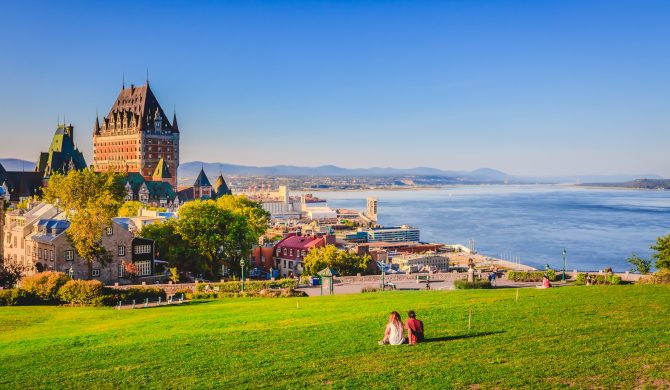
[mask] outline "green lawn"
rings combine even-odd
[[[517,303],[514,289],[455,291],[409,291],[312,298],[270,299],[232,299],[136,310],[117,310],[106,308],[32,307],[0,307],[0,388],[98,388],[141,387],[145,388],[320,387],[455,388],[552,388],[559,387],[596,388],[670,387],[670,286],[638,286],[567,287],[548,290],[520,289]],[[425,323],[428,342],[417,346],[378,346],[389,310],[404,313],[413,308]],[[471,331],[467,328],[469,308],[473,314]]]

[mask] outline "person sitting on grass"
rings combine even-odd
[[[424,333],[423,322],[417,319],[414,311],[410,310],[408,313],[408,319],[406,322],[406,327],[408,332],[408,336],[409,344],[413,345],[423,341],[424,337]]]
[[[547,275],[545,275],[547,274],[543,275],[542,285],[537,286],[535,287],[543,289],[547,288],[551,288],[551,284]]]
[[[400,314],[396,311],[392,311],[390,315],[386,326],[383,340],[379,341],[379,344],[399,345],[405,343],[404,331]]]

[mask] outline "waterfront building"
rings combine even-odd
[[[449,271],[449,257],[443,254],[436,254],[406,254],[392,257],[391,264],[396,264],[401,271],[409,273],[414,272],[436,271],[447,272]]]
[[[97,117],[93,128],[94,165],[95,171],[108,171],[134,173],[138,173],[147,181],[152,181],[152,177],[160,161],[165,160],[169,174],[168,181],[175,192],[177,188],[177,171],[179,164],[179,141],[180,133],[175,112],[171,123],[169,120],[150,87],[148,80],[145,85],[136,87],[132,85],[128,88],[123,87],[109,112],[103,119],[101,124]]]
[[[398,227],[386,227],[374,228],[367,231],[368,235],[368,242],[416,242],[420,241],[420,230],[416,228],[407,225],[403,225]]]
[[[378,201],[376,197],[367,197],[366,201],[367,205],[365,215],[366,216],[373,222],[377,222],[378,218]]]

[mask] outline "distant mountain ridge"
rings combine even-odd
[[[180,178],[195,178],[202,167],[210,178],[214,178],[220,174],[242,176],[311,176],[315,177],[348,176],[427,176],[452,178],[455,182],[509,183],[517,184],[544,183],[548,184],[563,183],[621,183],[644,179],[657,180],[664,180],[664,177],[653,174],[627,175],[623,174],[619,175],[527,176],[521,176],[511,175],[502,171],[489,168],[482,168],[471,171],[443,170],[430,167],[400,168],[381,167],[361,168],[345,168],[332,165],[325,165],[313,167],[306,167],[290,165],[279,165],[263,167],[241,165],[217,162],[213,163],[198,161],[180,163],[178,174]],[[0,158],[0,164],[8,171],[32,171],[36,168],[34,162],[13,158]]]

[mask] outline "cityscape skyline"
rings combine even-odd
[[[125,78],[125,86],[145,84],[147,69],[151,85],[170,118],[175,106],[182,131],[182,161],[200,160],[258,166],[285,164],[303,166],[335,165],[350,168],[378,166],[404,168],[427,166],[442,169],[466,170],[488,167],[519,175],[549,175],[650,173],[670,177],[670,157],[667,152],[670,100],[667,96],[669,54],[657,49],[670,31],[663,19],[670,7],[660,1],[636,5],[628,2],[539,4],[455,3],[323,3],[133,4],[131,14],[118,12],[132,3],[108,4],[71,3],[67,6],[39,2],[6,5],[1,19],[0,50],[9,54],[0,64],[7,92],[0,97],[0,112],[5,122],[0,128],[0,157],[36,160],[63,114],[75,127],[77,145],[92,165],[92,134],[95,117],[106,115]],[[156,24],[139,22],[151,13]],[[172,29],[157,28],[169,20]],[[28,8],[32,19],[24,20]]]

